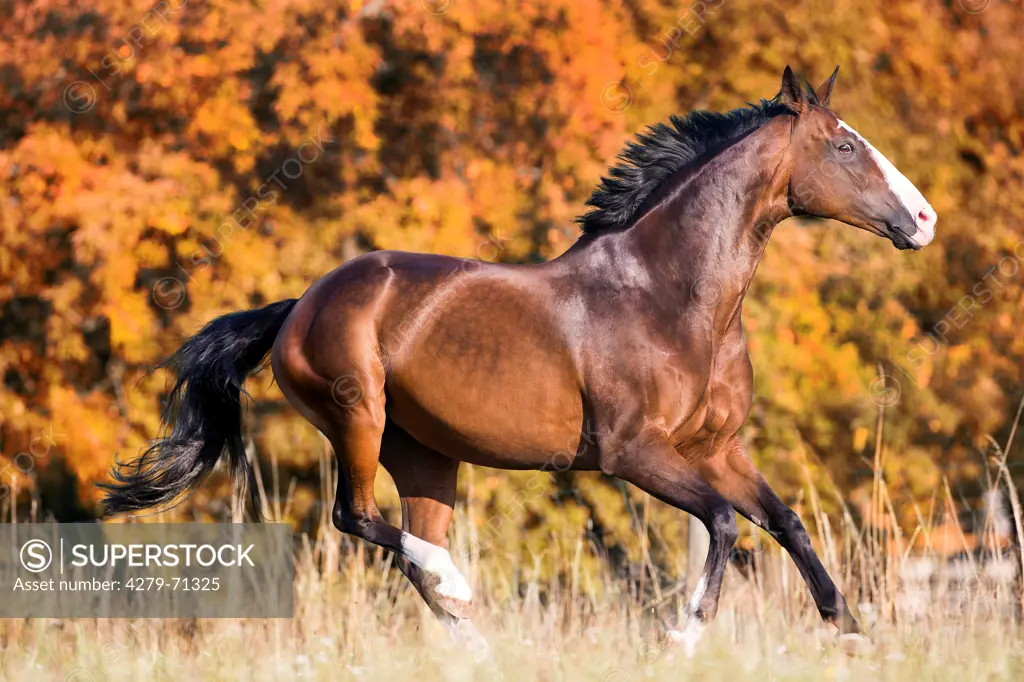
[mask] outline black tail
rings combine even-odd
[[[165,435],[133,462],[116,462],[112,472],[115,483],[99,485],[106,490],[105,507],[109,514],[141,510],[170,504],[199,485],[227,449],[232,475],[240,491],[246,488],[258,515],[259,507],[253,469],[246,456],[241,431],[241,397],[246,376],[260,368],[287,316],[297,301],[291,298],[259,309],[233,313],[214,319],[158,367],[168,367],[176,376],[163,417]]]

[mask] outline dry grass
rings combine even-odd
[[[767,552],[753,580],[730,568],[721,613],[707,632],[696,657],[688,661],[679,650],[661,645],[661,624],[680,612],[683,594],[668,598],[657,608],[644,608],[646,597],[636,594],[636,586],[604,576],[577,575],[564,584],[534,581],[527,566],[518,567],[515,575],[498,575],[467,557],[460,557],[478,593],[479,627],[492,644],[493,660],[479,662],[451,642],[385,554],[346,540],[340,551],[335,531],[325,534],[328,541],[302,545],[297,555],[296,612],[294,620],[11,620],[0,623],[2,679],[98,681],[103,680],[370,680],[415,679],[419,681],[496,679],[557,681],[590,679],[610,682],[647,679],[812,680],[1024,680],[1024,632],[1016,618],[1014,585],[959,589],[957,580],[938,580],[922,599],[904,584],[859,609],[875,645],[850,653],[822,626],[790,559]],[[847,594],[870,594],[889,583],[882,573],[869,576],[873,586],[846,584]],[[456,519],[455,535],[467,526],[464,518]]]
[[[883,413],[881,409],[869,527],[858,527],[846,506],[838,523],[823,514],[817,490],[808,482],[808,513],[821,559],[851,602],[873,643],[851,651],[821,624],[801,577],[788,557],[766,546],[755,551],[757,570],[728,569],[719,616],[707,630],[695,657],[687,660],[681,649],[665,644],[664,625],[683,616],[684,590],[668,584],[645,551],[638,580],[579,571],[581,553],[594,550],[580,533],[574,556],[555,556],[555,564],[567,567],[560,579],[541,579],[540,562],[516,564],[507,574],[475,555],[452,551],[476,590],[477,626],[491,644],[491,656],[481,660],[451,641],[385,552],[338,535],[324,514],[315,541],[303,536],[296,553],[296,614],[290,620],[9,620],[0,622],[0,680],[62,680],[85,682],[133,680],[374,680],[413,679],[419,682],[499,679],[512,680],[629,682],[635,680],[862,680],[967,681],[1024,679],[1024,629],[1021,616],[1020,557],[996,542],[981,556],[966,553],[958,563],[910,550],[919,536],[928,549],[941,514],[919,512],[919,525],[908,538],[898,526],[884,475]],[[991,489],[1008,488],[1017,539],[1022,535],[1020,506],[1004,460],[1014,435],[1002,448],[993,442]],[[479,521],[458,510],[450,536],[452,548],[472,548]],[[261,481],[259,490],[267,517],[286,518],[291,500],[269,499]],[[335,486],[332,461],[321,461],[324,499]],[[936,499],[940,508],[954,505],[948,487]],[[987,523],[978,537],[994,535]],[[954,534],[967,537],[957,523]]]

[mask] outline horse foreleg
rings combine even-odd
[[[686,645],[687,655],[691,655],[705,623],[714,618],[717,613],[723,577],[732,548],[736,541],[738,533],[734,509],[662,436],[652,435],[636,440],[623,456],[617,457],[609,465],[610,473],[636,486],[658,499],[695,516],[705,525],[710,535],[710,547],[703,570],[687,608],[689,621],[682,629],[669,631],[669,637]]]
[[[768,533],[789,553],[809,588],[818,610],[824,620],[834,625],[843,633],[859,633],[860,627],[848,608],[846,600],[830,577],[816,554],[799,516],[776,495],[753,464],[739,440],[735,439],[723,450],[702,464],[702,472],[715,488],[745,517]]]

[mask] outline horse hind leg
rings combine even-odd
[[[397,564],[453,638],[463,642],[480,652],[487,652],[487,644],[471,622],[472,598],[468,584],[453,562],[444,545],[454,509],[459,461],[448,458],[422,445],[390,421],[384,432],[381,450],[381,462],[392,477],[398,490],[402,507],[402,529],[410,537],[406,547],[417,549],[411,555],[399,556]]]
[[[405,570],[420,577],[418,587],[425,596],[445,605],[448,612],[458,616],[468,610],[472,597],[468,583],[459,572],[447,551],[412,532],[394,527],[385,520],[378,509],[374,492],[374,483],[381,454],[386,419],[383,404],[375,405],[377,396],[365,396],[359,405],[347,405],[344,414],[334,414],[327,435],[335,451],[339,469],[337,491],[332,517],[335,526],[342,532],[361,538],[395,553],[403,564],[409,566]],[[454,469],[452,475],[454,491]]]
[[[458,463],[424,447],[386,420],[384,389],[385,373],[383,365],[371,357],[336,359],[328,371],[314,370],[294,340],[284,339],[274,351],[274,374],[287,398],[332,444],[338,465],[338,481],[332,519],[338,530],[378,545],[396,554],[400,567],[445,625],[457,632],[473,627],[466,617],[472,602],[471,588],[442,546],[453,509]],[[404,530],[392,526],[380,515],[373,489],[381,456],[397,484],[402,497]]]

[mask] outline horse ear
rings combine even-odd
[[[808,103],[806,91],[789,66],[787,65],[784,71],[781,88],[780,95],[781,104],[795,114],[800,115],[806,108]]]
[[[824,107],[828,107],[833,89],[839,72],[839,67],[838,65],[828,80],[821,85],[815,92],[819,103]]]

